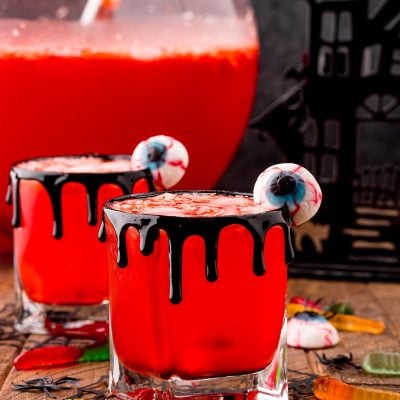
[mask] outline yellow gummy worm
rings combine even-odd
[[[375,334],[379,334],[383,332],[385,328],[385,324],[383,322],[359,317],[353,315],[337,314],[332,317],[327,317],[330,323],[335,326],[338,330],[354,332],[361,332]]]
[[[315,312],[319,314],[322,314],[323,311],[317,308],[306,306],[302,304],[293,303],[289,303],[287,306],[287,317],[289,318],[293,317],[296,313],[307,311],[311,311]]]
[[[347,384],[328,376],[320,376],[313,382],[313,388],[315,397],[320,400],[393,400],[400,399],[400,393],[393,392],[350,385]]]

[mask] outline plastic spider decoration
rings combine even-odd
[[[54,393],[54,392],[70,390],[75,390],[75,393],[63,399],[67,400],[80,399],[87,394],[91,400],[104,400],[110,398],[107,394],[107,390],[103,390],[98,386],[107,386],[108,376],[103,376],[97,381],[85,386],[80,386],[78,378],[66,376],[55,380],[49,376],[44,376],[13,385],[15,391],[33,393],[44,393],[49,398],[58,398]]]
[[[85,395],[89,396],[90,400],[104,400],[108,399],[115,398],[113,395],[109,395],[107,390],[108,376],[102,376],[99,380],[89,385],[77,388],[77,390],[75,394],[65,399],[68,400],[78,400],[83,399]],[[106,390],[99,390],[98,386],[104,386]]]
[[[304,399],[309,399],[314,398],[313,393],[312,382],[316,379],[317,375],[311,375],[304,378],[300,378],[292,379],[289,383],[289,391],[293,400]]]
[[[47,397],[52,398],[58,398],[52,393],[54,392],[67,390],[74,389],[78,384],[79,379],[72,377],[66,376],[60,378],[56,380],[49,376],[43,376],[45,377],[40,377],[20,383],[14,384],[13,385],[14,390],[19,392],[38,393],[44,393]]]
[[[340,354],[335,356],[331,358],[327,357],[323,352],[322,356],[315,352],[316,353],[314,353],[319,362],[331,368],[338,370],[343,370],[348,367],[351,367],[357,369],[358,369],[362,368],[358,365],[352,362],[353,358],[352,352],[351,354],[350,352],[348,356],[346,355]]]

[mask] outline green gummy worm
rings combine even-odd
[[[379,351],[374,351],[369,353],[365,356],[362,364],[362,368],[367,372],[372,374],[387,375],[400,375],[400,353],[395,352]]]
[[[78,361],[81,362],[102,361],[108,361],[109,359],[109,347],[108,343],[94,348],[89,348],[85,350],[83,354]]]

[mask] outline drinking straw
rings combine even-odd
[[[80,18],[80,23],[83,25],[88,25],[92,23],[96,17],[102,5],[102,0],[88,0]]]

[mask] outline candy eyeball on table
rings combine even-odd
[[[288,321],[287,334],[287,344],[292,347],[307,349],[319,349],[332,347],[339,343],[339,336],[335,327],[323,316],[311,311],[305,311],[296,314]]]
[[[319,185],[315,178],[308,170],[301,166],[293,163],[284,163],[271,166],[262,172],[257,179],[254,188],[254,200],[256,204],[262,204],[270,210],[276,210],[286,206],[288,209],[294,226],[298,226],[312,218],[319,209],[322,199],[322,193]]]
[[[131,164],[133,170],[138,170],[149,169],[152,175],[154,186],[159,190],[164,190],[172,187],[178,183],[184,175],[188,166],[189,158],[188,153],[184,145],[179,141],[170,136],[162,135],[158,135],[149,138],[139,143],[132,153]]]

